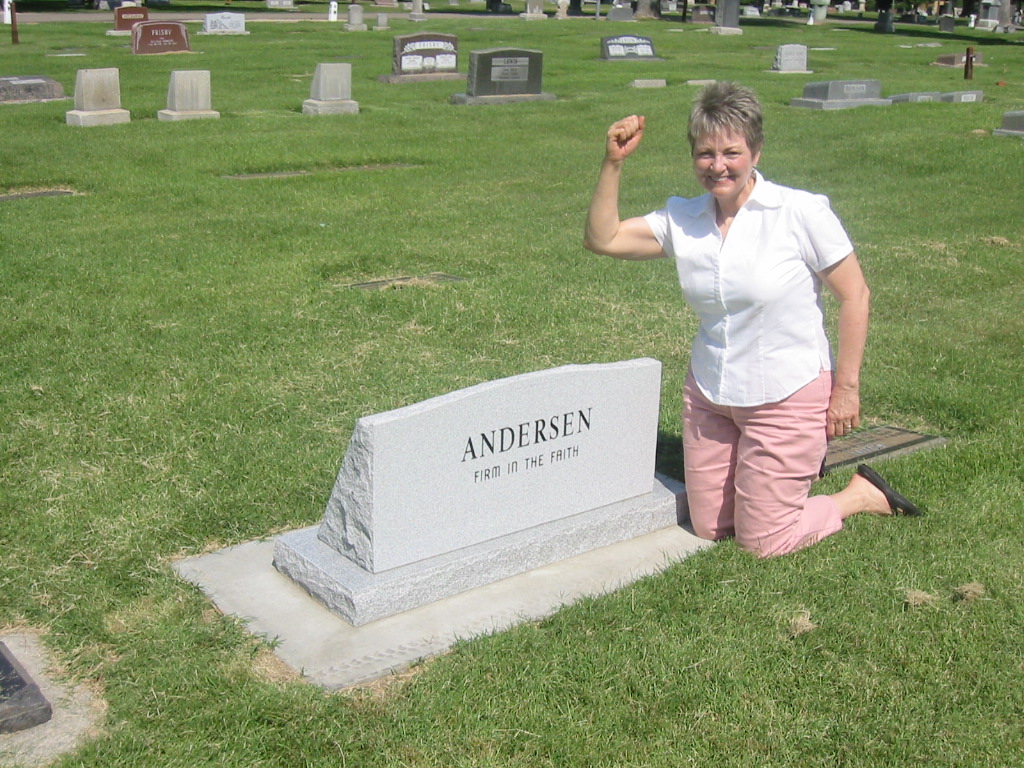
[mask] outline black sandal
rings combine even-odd
[[[894,515],[915,516],[920,516],[924,514],[922,510],[905,497],[894,490],[888,484],[877,472],[865,464],[857,466],[857,474],[866,479],[883,493]]]

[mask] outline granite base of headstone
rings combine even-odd
[[[457,105],[479,105],[534,101],[556,100],[556,96],[542,91],[543,57],[542,51],[527,49],[495,48],[471,52],[466,94],[452,94],[450,102]]]
[[[1010,111],[1003,114],[1000,128],[993,130],[993,136],[1011,136],[1024,138],[1024,111]]]
[[[202,119],[215,119],[220,117],[220,113],[211,109],[211,79],[209,70],[194,70],[190,71],[172,71],[168,91],[167,108],[158,112],[158,121],[178,121]]]
[[[29,729],[49,721],[52,716],[52,707],[30,675],[4,643],[0,642],[0,734],[10,734]]]
[[[777,73],[800,74],[808,74],[812,71],[807,68],[808,50],[806,45],[798,44],[785,44],[778,47],[771,71]]]
[[[656,55],[653,42],[651,38],[633,35],[619,35],[601,38],[601,61],[621,61],[625,60],[640,61],[661,61],[662,59]]]
[[[984,99],[983,91],[979,90],[966,90],[939,94],[939,101],[946,103],[982,103]]]
[[[209,35],[246,35],[251,34],[246,30],[244,14],[225,12],[205,15],[203,29],[196,34]]]
[[[351,3],[347,9],[347,20],[343,28],[347,31],[367,31],[368,27],[363,18],[363,9],[359,4]]]
[[[351,75],[351,63],[321,63],[316,66],[311,86],[310,98],[303,102],[302,113],[308,115],[359,114],[359,103],[352,100]]]
[[[654,470],[659,406],[661,363],[644,359],[608,364],[566,366],[485,383],[390,412],[362,418],[357,423],[321,524],[278,537],[274,550],[274,566],[349,623],[358,626],[592,550],[678,524],[681,506],[674,490],[657,481]]]
[[[879,80],[847,80],[843,81],[829,81],[809,83],[804,86],[803,97],[790,99],[790,106],[824,110],[836,110],[867,106],[889,106],[892,102],[887,98],[881,98],[881,84]]]
[[[16,76],[0,77],[0,103],[10,104],[53,101],[67,98],[62,85],[54,79],[44,76],[28,75],[30,76]]]
[[[915,103],[936,102],[940,100],[940,92],[929,91],[931,92],[911,92],[892,95],[888,97],[893,104],[904,103]]]
[[[465,80],[467,75],[458,72],[458,38],[451,34],[425,32],[398,36],[393,39],[393,71],[391,75],[379,76],[379,81],[387,83],[405,83],[440,80]]]
[[[70,125],[85,127],[111,125],[130,122],[130,111],[121,108],[119,80],[119,70],[115,68],[77,70],[74,100],[75,108],[66,113],[66,122]]]
[[[149,20],[148,8],[133,6],[122,6],[115,9],[114,16],[114,28],[106,31],[106,35],[111,36],[127,36],[131,35],[132,27],[137,23]]]

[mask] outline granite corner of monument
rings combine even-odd
[[[608,364],[572,365],[491,381],[357,421],[321,524],[278,536],[274,546],[274,567],[355,627],[604,546],[679,524],[683,485],[656,475],[654,466],[660,403],[661,363],[645,358]]]

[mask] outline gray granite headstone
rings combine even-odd
[[[66,113],[66,122],[70,125],[90,127],[130,122],[130,113],[120,107],[119,71],[117,68],[77,70],[76,83],[74,99],[75,109]]]
[[[798,44],[785,44],[778,47],[771,71],[786,73],[808,73],[807,67],[808,49],[806,45]]]
[[[661,59],[656,56],[654,46],[651,38],[632,35],[619,35],[601,38],[602,60],[637,60],[660,61]]]
[[[879,80],[838,80],[809,83],[805,85],[802,98],[795,98],[790,101],[790,106],[827,110],[834,110],[865,106],[887,106],[892,103],[889,99],[881,97],[881,84]]]
[[[1003,114],[1000,128],[994,130],[992,135],[999,136],[1014,136],[1024,138],[1024,111],[1010,111]]]
[[[4,643],[0,642],[0,734],[8,734],[24,730],[49,721],[52,716],[52,708],[36,684]]]
[[[351,63],[321,63],[316,66],[311,86],[310,98],[303,102],[302,113],[308,115],[359,114],[359,103],[351,99]]]
[[[654,473],[662,364],[649,358],[618,363],[566,366],[485,383],[390,412],[362,418],[357,423],[321,525],[280,536],[275,545],[275,566],[352,624],[357,625],[678,522],[675,495],[659,492]]]
[[[348,31],[366,31],[368,27],[363,20],[363,8],[355,3],[348,5],[347,14],[347,21],[344,25],[344,29]]]
[[[710,31],[717,34],[742,34],[739,24],[740,12],[740,0],[720,0],[715,5],[714,26]]]
[[[939,101],[950,103],[980,103],[984,101],[983,91],[977,90],[968,90],[946,93],[942,93],[939,98]]]
[[[36,102],[58,100],[66,98],[62,85],[54,79],[43,76],[10,76],[8,77],[0,77],[0,103]]]
[[[465,75],[458,73],[458,39],[455,35],[439,33],[424,32],[420,33],[395,36],[393,40],[393,74],[377,78],[384,82],[412,82],[426,80],[445,80],[464,79]]]
[[[221,35],[249,35],[245,27],[245,14],[224,12],[205,15],[203,30],[198,34]]]
[[[955,17],[951,15],[941,15],[938,22],[939,31],[945,33],[951,33],[955,32]]]
[[[221,115],[211,108],[211,78],[209,70],[197,70],[195,71],[172,71],[168,89],[167,108],[158,112],[158,121],[176,121],[200,119],[217,119]]]
[[[912,103],[935,102],[940,100],[940,92],[907,92],[909,93],[898,94],[888,97],[892,103]]]
[[[556,96],[542,92],[543,56],[541,51],[527,49],[495,48],[471,52],[466,94],[452,94],[451,104],[479,104],[544,100],[554,100]]]

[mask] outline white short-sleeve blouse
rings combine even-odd
[[[697,384],[707,398],[718,405],[745,407],[781,401],[814,379],[824,370],[834,370],[834,362],[825,330],[819,273],[853,253],[853,246],[839,219],[830,208],[827,197],[774,184],[755,171],[755,185],[747,201],[735,217],[724,241],[715,221],[715,205],[710,193],[694,199],[670,197],[665,207],[644,217],[667,254],[675,260],[684,297],[699,317],[699,329],[691,350],[691,368]]]

